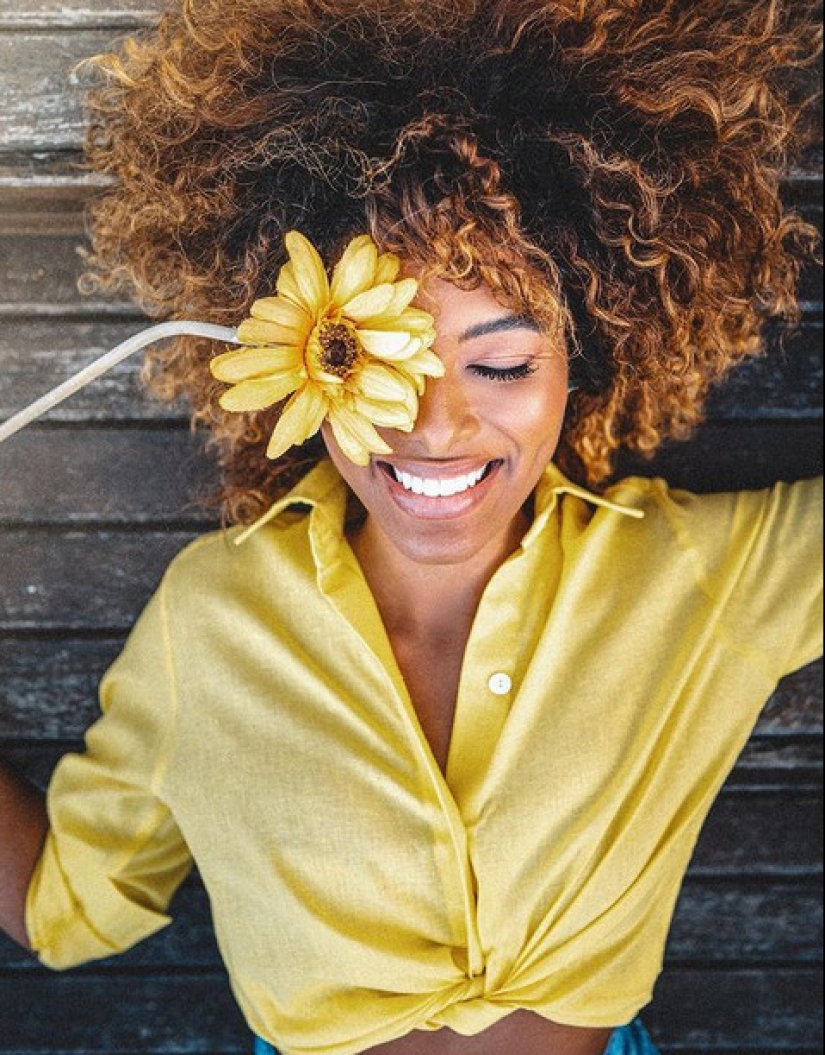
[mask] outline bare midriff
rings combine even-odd
[[[611,1030],[574,1028],[556,1024],[528,1011],[516,1011],[477,1036],[465,1037],[446,1029],[433,1032],[414,1032],[403,1038],[369,1049],[369,1055],[603,1055],[611,1035]]]

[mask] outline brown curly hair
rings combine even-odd
[[[234,0],[182,0],[151,29],[96,60],[87,157],[92,168],[115,179],[91,210],[92,272],[100,285],[131,290],[151,314],[237,324],[257,297],[269,294],[285,257],[283,234],[294,227],[308,236],[331,264],[352,236],[370,230],[382,246],[467,289],[485,283],[515,309],[567,326],[579,388],[569,410],[559,459],[568,472],[597,486],[608,478],[620,448],[650,455],[666,439],[686,436],[700,419],[708,391],[737,361],[759,351],[762,325],[769,316],[795,317],[800,263],[812,249],[814,231],[780,202],[780,178],[805,138],[807,74],[819,51],[818,9],[806,0],[400,0]],[[225,514],[241,522],[257,515],[321,455],[316,441],[272,464],[263,450],[278,410],[250,416],[223,414],[208,367],[215,345],[190,337],[149,358],[154,387],[165,397],[188,396],[195,422],[210,427],[223,469]]]

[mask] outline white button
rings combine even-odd
[[[513,685],[512,677],[504,673],[497,673],[492,676],[488,683],[489,688],[494,695],[501,697],[507,696],[512,691]]]

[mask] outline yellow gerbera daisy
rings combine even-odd
[[[352,240],[329,280],[319,253],[303,235],[292,231],[285,237],[290,259],[279,274],[276,296],[255,301],[250,316],[237,330],[241,348],[219,356],[211,363],[213,376],[234,386],[219,399],[223,409],[249,413],[262,410],[292,396],[282,413],[266,453],[274,459],[313,436],[327,418],[342,450],[356,465],[367,465],[371,454],[392,453],[375,426],[411,432],[418,414],[419,398],[424,392],[427,377],[443,377],[444,365],[431,348],[436,336],[432,315],[410,306],[420,287],[414,278],[398,280],[401,261],[392,254],[381,254],[369,234]]]

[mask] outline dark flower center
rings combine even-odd
[[[321,325],[318,338],[321,349],[320,364],[323,370],[345,381],[351,376],[361,356],[361,346],[355,333],[347,324],[327,322]]]

